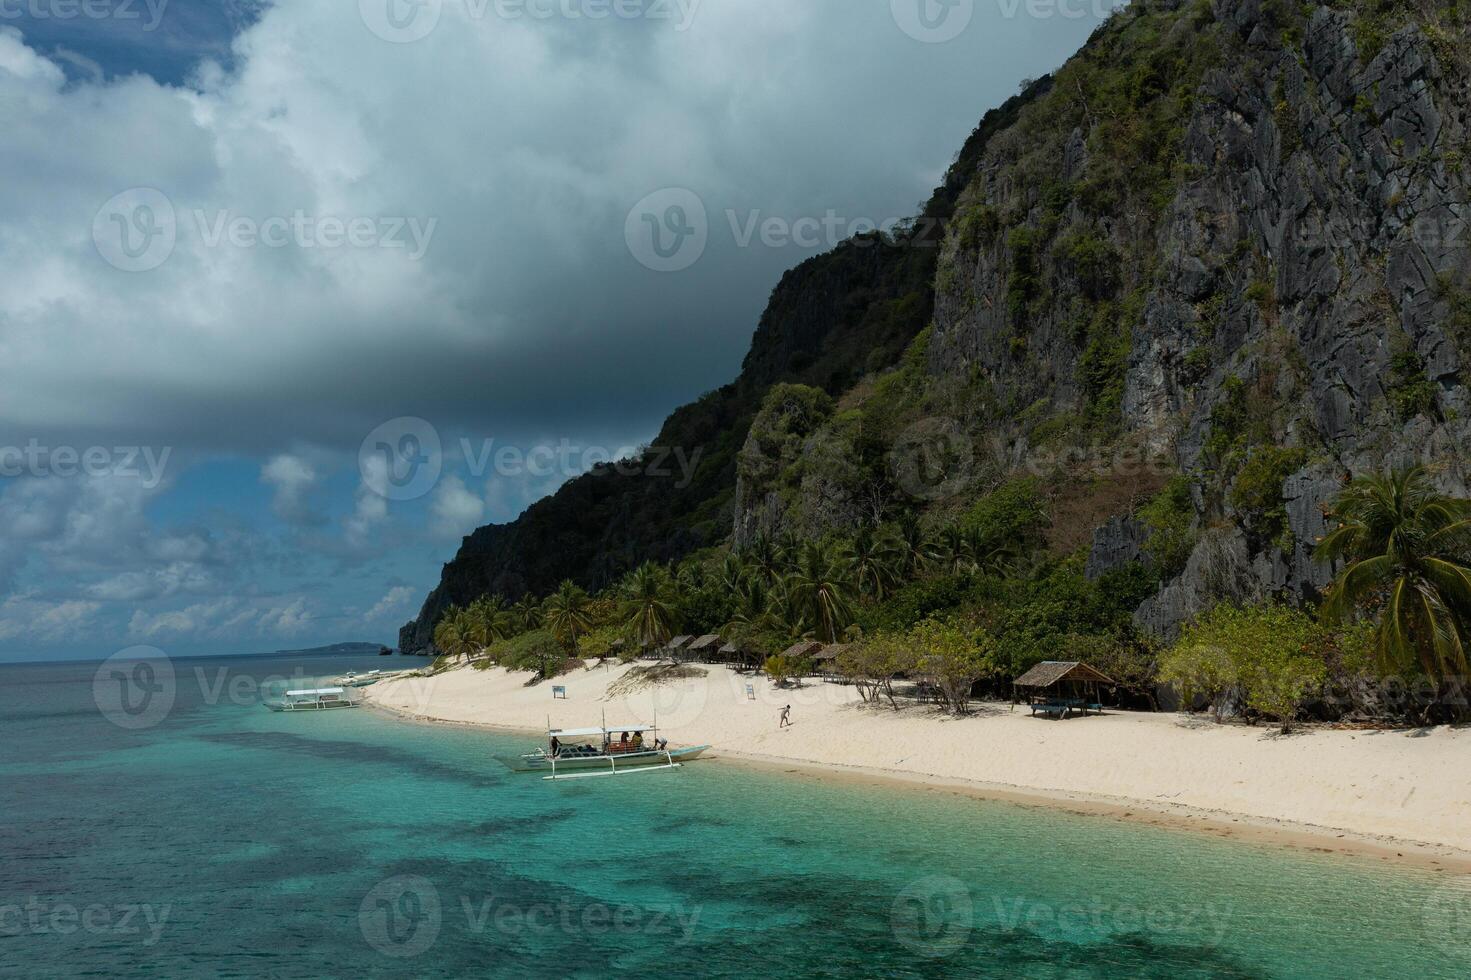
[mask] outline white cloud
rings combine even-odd
[[[271,458],[262,468],[261,476],[262,481],[274,488],[273,508],[278,517],[291,524],[320,524],[323,518],[311,509],[308,495],[319,485],[319,476],[312,464],[298,455],[281,454]]]
[[[128,634],[136,639],[157,640],[202,639],[234,639],[249,627],[261,636],[292,636],[298,634],[314,620],[304,596],[270,602],[250,601],[228,596],[189,605],[185,607],[158,612],[136,609],[128,623]]]
[[[307,600],[299,598],[284,606],[269,609],[262,613],[259,622],[259,631],[264,634],[272,634],[280,636],[293,636],[302,632],[311,622],[313,618],[308,608]]]
[[[368,621],[374,621],[403,612],[415,598],[417,594],[416,590],[409,586],[395,586],[388,591],[366,614],[364,618]]]
[[[725,213],[889,219],[912,213],[984,110],[1014,91],[1016,80],[1056,64],[1090,29],[1087,22],[978,21],[963,42],[922,46],[898,30],[886,5],[836,0],[704,0],[686,32],[665,21],[498,20],[481,5],[445,3],[438,29],[417,44],[386,44],[363,26],[356,3],[274,5],[236,39],[234,71],[203,66],[192,88],[165,87],[144,76],[72,84],[14,30],[0,29],[0,109],[10,164],[0,163],[1,318],[9,379],[0,418],[26,432],[107,431],[269,455],[298,442],[351,450],[373,426],[417,403],[432,421],[514,440],[539,423],[599,438],[645,433],[675,403],[733,375],[775,276],[814,250],[736,248]],[[655,188],[689,186],[707,201],[713,241],[707,256],[686,274],[651,274],[629,256],[622,233],[629,208]],[[402,248],[322,246],[242,246],[212,239],[219,220],[297,216],[436,223],[421,259]],[[160,267],[130,274],[107,266],[93,241],[93,220],[103,202],[132,187],[164,193],[177,220],[177,242]]]
[[[389,515],[388,501],[369,486],[367,480],[359,483],[355,496],[354,512],[344,520],[344,540],[350,549],[366,549],[370,547],[375,529],[386,521]],[[380,458],[368,461],[367,466],[381,466],[386,473],[386,465]]]
[[[183,608],[154,613],[140,609],[135,611],[129,623],[128,631],[131,636],[141,639],[165,639],[209,634],[218,628],[221,622],[229,618],[233,619],[240,610],[240,601],[233,598],[226,597],[195,604]]]
[[[0,603],[0,640],[27,637],[46,644],[80,640],[86,638],[101,607],[100,603],[80,600],[50,601],[23,594],[9,597]]]
[[[467,488],[463,480],[456,476],[449,475],[441,478],[434,492],[430,507],[431,521],[430,525],[431,533],[440,538],[454,540],[462,538],[484,522],[485,502]]]
[[[158,598],[166,598],[182,592],[202,593],[216,587],[218,583],[209,570],[191,562],[179,561],[154,569],[123,572],[84,587],[85,594],[92,598],[105,601],[124,601],[133,602]]]

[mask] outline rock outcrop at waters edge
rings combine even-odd
[[[719,447],[715,468],[675,511],[658,495],[628,487],[587,521],[565,521],[585,492],[575,484],[541,505],[562,518],[544,523],[535,508],[514,525],[476,532],[400,644],[424,645],[436,610],[489,589],[542,591],[567,574],[594,586],[644,557],[669,558],[734,534],[841,531],[884,506],[954,511],[1015,473],[1040,474],[1068,500],[1065,518],[1099,528],[1090,573],[1133,560],[1160,561],[1161,590],[1139,610],[1139,621],[1162,635],[1215,598],[1315,593],[1330,573],[1310,559],[1326,505],[1347,477],[1410,458],[1434,462],[1446,490],[1466,493],[1471,426],[1465,376],[1471,361],[1471,185],[1467,151],[1471,42],[1459,5],[1449,2],[1303,4],[1255,0],[1155,0],[1117,13],[1064,68],[986,118],[926,213],[947,221],[942,248],[839,249],[792,272],[774,294],[741,380],[670,418],[708,422],[697,434]],[[836,403],[783,443],[747,434],[766,391],[783,380],[820,386]],[[919,489],[894,472],[894,451],[917,429],[963,445],[964,480],[949,473]],[[1175,553],[1150,547],[1156,528],[1139,513],[1166,482],[1173,482]],[[622,531],[620,524],[663,528],[656,540]]]

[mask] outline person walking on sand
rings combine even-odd
[[[779,728],[787,727],[791,727],[790,717],[791,705],[785,705],[781,711],[780,717]]]

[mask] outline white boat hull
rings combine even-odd
[[[653,769],[677,768],[682,762],[696,759],[711,746],[698,746],[664,751],[650,750],[644,752],[585,756],[564,756],[554,759],[542,753],[513,757],[501,757],[500,761],[514,772],[539,773],[551,777],[562,778],[580,773],[590,775],[609,775]]]

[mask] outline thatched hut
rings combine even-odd
[[[1114,681],[1084,662],[1048,662],[1039,664],[1014,681],[1018,702],[1024,693],[1034,716],[1038,714],[1055,719],[1067,718],[1076,712],[1086,716],[1092,711],[1102,712],[1100,688],[1116,686]]]
[[[685,649],[689,659],[705,662],[712,662],[717,654],[722,642],[722,638],[714,633],[700,637],[689,644]]]
[[[799,641],[785,650],[781,655],[790,660],[799,660],[813,658],[822,650],[824,644],[814,641]]]
[[[763,658],[760,654],[752,651],[735,641],[730,641],[721,646],[718,652],[718,656],[721,662],[735,664],[745,668],[759,665]]]
[[[842,654],[848,650],[851,644],[827,644],[812,656],[814,663],[814,673],[822,677],[838,677],[840,673],[837,663]]]

